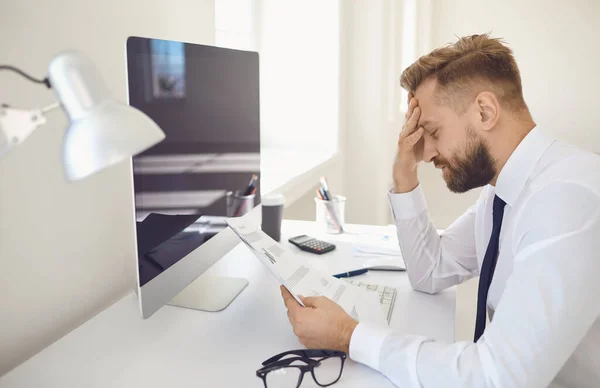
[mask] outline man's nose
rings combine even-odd
[[[436,141],[428,136],[424,137],[423,159],[423,160],[428,163],[429,163],[433,160],[432,159],[439,155],[436,145]]]

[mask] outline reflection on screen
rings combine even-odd
[[[225,197],[228,192],[245,191],[253,174],[260,175],[259,82],[258,54],[250,52],[170,41],[141,38],[129,38],[127,44],[129,103],[152,118],[166,133],[165,141],[133,158],[134,189],[138,239],[138,254],[141,285],[145,284],[226,227],[223,219],[227,214]],[[259,204],[260,186],[260,179],[255,183],[254,204]]]

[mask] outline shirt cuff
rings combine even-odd
[[[414,218],[421,214],[425,210],[427,209],[425,197],[421,185],[418,185],[413,191],[405,193],[395,193],[392,191],[388,191],[388,198],[394,219],[395,220],[405,220]]]
[[[420,335],[402,335],[394,334],[385,341],[381,350],[380,365],[380,372],[392,380],[397,387],[422,387],[418,372],[420,363],[419,356],[421,345],[432,340]]]
[[[390,330],[376,326],[371,325],[364,323],[359,323],[355,328],[351,337],[349,349],[350,351],[350,358],[357,362],[364,364],[376,370],[379,370],[379,364],[380,352],[386,337],[390,334]]]

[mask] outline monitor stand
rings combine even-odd
[[[242,278],[238,278],[214,276],[206,276],[202,275],[197,279],[185,288],[168,303],[169,305],[198,310],[213,312],[224,310],[248,284],[247,280]]]

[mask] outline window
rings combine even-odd
[[[262,3],[266,6],[262,11],[260,51],[261,55],[261,87],[263,112],[262,129],[264,130],[266,146],[329,152],[337,151],[339,104],[339,6],[337,1],[309,0],[298,2],[283,2],[279,0],[269,0]]]
[[[150,42],[151,46],[152,93],[153,99],[170,99],[183,98],[185,95],[185,64],[184,43],[178,42],[154,39]]]
[[[223,47],[256,50],[260,53],[261,123],[261,141],[264,147],[270,148],[324,152],[334,152],[338,150],[339,114],[339,1],[305,0],[298,2],[292,2],[276,0],[216,0],[216,45]]]
[[[339,54],[340,48],[339,17],[339,0],[306,0],[293,2],[277,0],[215,0],[216,34],[216,45],[236,49],[258,51],[260,56],[260,76],[261,156],[262,184],[265,193],[279,188],[297,176],[315,168],[333,157],[338,150],[339,122]]]
[[[215,0],[215,42],[217,46],[245,50],[256,51],[256,10],[257,0]]]

